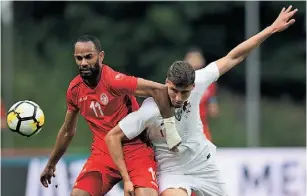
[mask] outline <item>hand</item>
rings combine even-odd
[[[155,98],[155,102],[156,102],[159,108],[161,114],[163,118],[169,118],[174,116],[174,108],[171,103],[168,93],[168,88],[165,84],[163,87],[164,88],[159,89],[158,94],[159,94],[158,98]]]
[[[132,182],[130,181],[124,181],[124,196],[135,196],[134,190],[134,186]]]
[[[280,13],[276,20],[274,22],[271,26],[271,29],[272,27],[274,33],[277,32],[281,32],[285,30],[290,26],[295,23],[295,19],[291,19],[298,10],[299,9],[295,9],[291,11],[292,7],[291,4],[287,9],[283,8]]]
[[[48,188],[48,184],[51,184],[51,178],[54,177],[55,177],[55,166],[51,166],[47,165],[44,169],[42,173],[41,172],[40,180],[43,186],[47,188]]]

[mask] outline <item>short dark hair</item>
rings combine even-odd
[[[174,85],[180,87],[185,87],[194,84],[195,80],[195,71],[194,69],[188,62],[184,61],[175,61],[170,67],[167,73],[167,79],[171,81]]]
[[[90,35],[84,35],[80,37],[76,40],[76,41],[74,45],[78,42],[92,42],[94,45],[97,51],[100,52],[101,50],[101,44],[98,38],[94,36]]]

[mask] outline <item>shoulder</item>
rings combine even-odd
[[[143,101],[142,106],[149,106],[158,108],[157,104],[155,103],[154,98],[150,97],[147,98]]]
[[[110,84],[116,80],[120,79],[120,78],[123,74],[119,72],[116,71],[107,65],[104,64],[102,69],[103,79],[104,82]]]
[[[157,117],[161,114],[160,113],[159,109],[156,103],[152,97],[149,97],[145,99],[142,104],[141,107],[142,110],[148,112],[146,113],[150,113],[152,117],[153,116]]]
[[[67,92],[69,93],[77,91],[77,90],[83,83],[83,81],[80,75],[77,76],[72,80],[71,81],[69,84]]]

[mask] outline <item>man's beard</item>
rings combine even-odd
[[[94,66],[95,67],[91,67],[83,68],[79,67],[79,73],[83,80],[86,80],[91,81],[96,79],[99,73],[100,69],[99,62],[97,61]]]

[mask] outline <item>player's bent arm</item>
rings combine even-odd
[[[153,97],[155,100],[159,108],[161,114],[163,118],[169,118],[173,116],[174,116],[172,110],[171,104],[169,98],[167,90],[167,86],[159,83],[148,80],[143,79],[138,77],[137,82],[137,88],[135,92],[136,96]]]
[[[168,93],[168,89],[166,85],[162,85],[162,84],[147,80],[140,78],[138,78],[138,85],[137,89],[135,93],[140,96],[143,95],[148,95],[154,98],[159,108],[161,115],[162,115],[165,128],[167,134],[166,141],[167,143],[169,148],[172,149],[179,145],[181,142],[181,138],[176,129],[175,122],[175,118],[173,114],[173,108],[170,101]]]
[[[54,167],[63,155],[67,149],[76,131],[76,127],[78,120],[78,111],[73,111],[67,110],[64,122],[58,133],[55,145],[52,152],[47,165],[50,166]]]
[[[124,156],[122,145],[122,141],[125,139],[125,135],[119,126],[118,124],[116,127],[115,127],[110,131],[108,133],[105,138],[105,140],[112,158],[114,162],[118,168],[123,179],[123,181],[131,181],[127,169],[125,161]]]

